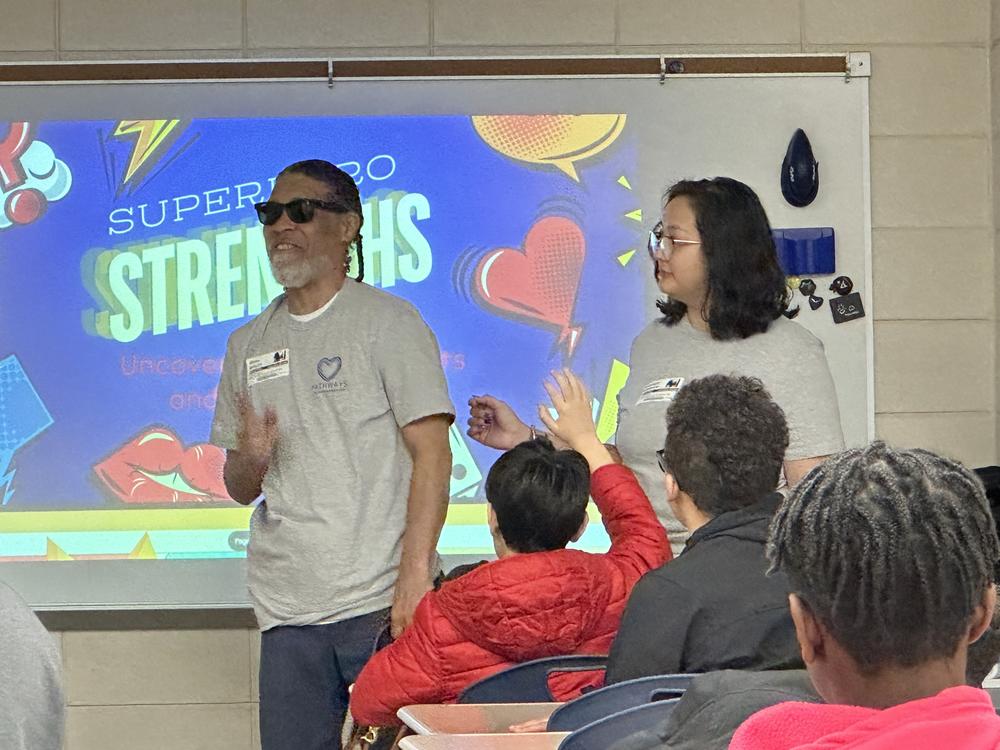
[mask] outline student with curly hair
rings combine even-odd
[[[680,390],[667,411],[667,438],[661,457],[661,497],[664,493],[674,513],[691,534],[680,557],[644,576],[631,595],[609,657],[606,681],[611,683],[657,674],[704,672],[726,669],[762,670],[802,667],[789,610],[787,580],[781,575],[768,577],[764,551],[769,523],[782,497],[774,491],[789,441],[785,417],[758,379],[714,375],[689,382]]]
[[[878,442],[866,448],[842,453],[809,474],[780,508],[773,521],[768,548],[772,569],[786,575],[791,586],[790,605],[803,658],[815,687],[828,705],[785,703],[757,712],[738,729],[730,746],[736,750],[804,750],[824,748],[967,748],[972,750],[1000,748],[1000,721],[986,692],[967,685],[967,649],[989,629],[998,597],[992,581],[1000,555],[1000,543],[981,483],[972,472],[957,463],[922,450],[896,450]]]
[[[629,379],[620,393],[616,447],[622,459],[637,475],[678,553],[688,532],[664,500],[655,452],[663,446],[666,426],[664,412],[679,388],[689,380],[719,373],[731,373],[759,378],[786,415],[790,439],[783,459],[784,475],[792,486],[825,456],[844,449],[837,397],[821,341],[803,327],[781,315],[788,303],[788,289],[778,259],[768,218],[756,193],[746,184],[727,177],[679,181],[666,192],[661,220],[650,232],[648,250],[659,292],[666,297],[656,304],[662,316],[650,323],[631,344]],[[484,444],[504,451],[529,438],[533,431],[502,401],[489,395],[470,398],[469,436]]]

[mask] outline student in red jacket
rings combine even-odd
[[[486,480],[487,515],[498,559],[480,566],[428,594],[420,601],[412,624],[394,643],[377,653],[364,668],[353,688],[350,709],[357,724],[398,725],[397,710],[406,705],[454,701],[466,685],[516,663],[561,654],[607,654],[632,587],[644,573],[670,559],[671,553],[665,532],[631,471],[615,462],[596,436],[591,414],[591,400],[580,380],[568,372],[554,373],[558,385],[545,384],[559,416],[546,422],[555,436],[574,450],[556,451],[544,437],[521,444],[501,456],[492,468]],[[612,542],[605,555],[564,548],[585,531],[588,494],[592,494]],[[553,685],[561,701],[573,697],[578,683]]]
[[[986,691],[965,685],[967,648],[988,629],[998,597],[992,583],[1000,553],[1000,544],[982,486],[974,474],[957,463],[922,450],[895,450],[877,442],[866,448],[843,453],[810,472],[780,508],[773,521],[768,550],[773,569],[784,571],[791,585],[790,606],[804,660],[815,688],[828,705],[788,702],[753,714],[735,733],[730,750],[822,750],[848,747],[856,750],[956,748],[987,750],[1000,749],[1000,721]]]

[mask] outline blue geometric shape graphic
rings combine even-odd
[[[54,421],[15,355],[11,355],[0,361],[0,496],[0,501],[5,506],[14,492],[11,483],[15,471],[8,471],[15,452],[51,425]]]
[[[451,477],[449,496],[454,497],[467,497],[471,491],[472,497],[483,477],[466,443],[461,431],[454,423],[449,429],[449,440],[453,458],[453,465]]]

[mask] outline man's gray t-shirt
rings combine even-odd
[[[692,327],[686,318],[669,328],[659,319],[649,324],[634,340],[630,356],[630,373],[626,384],[619,394],[619,410],[616,445],[626,465],[633,470],[666,529],[675,551],[689,536],[669,508],[656,452],[664,447],[666,436],[666,411],[678,389],[692,380],[714,374],[753,376],[759,378],[785,414],[790,436],[785,460],[819,457],[844,450],[844,443],[835,388],[821,341],[804,327],[781,316],[765,332],[742,339],[720,341]]]
[[[52,637],[23,599],[5,584],[0,583],[0,747],[4,750],[59,750],[62,746],[65,714],[59,651]]]
[[[283,296],[229,337],[210,442],[228,450],[235,449],[239,423],[236,394],[246,392],[258,414],[271,405],[277,413],[279,434],[275,454],[263,482],[264,499],[253,513],[248,551],[249,587],[260,629],[341,620],[377,611],[391,604],[401,550],[412,465],[400,428],[421,418],[438,414],[454,415],[434,335],[413,306],[403,299],[348,279],[327,311],[308,321],[293,320]]]

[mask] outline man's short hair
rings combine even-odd
[[[333,202],[341,204],[346,210],[362,215],[361,203],[358,188],[352,177],[344,171],[327,161],[319,159],[310,159],[293,163],[287,166],[278,174],[278,178],[290,174],[300,174],[323,183],[327,186],[328,192],[326,199]]]
[[[1000,554],[1000,544],[983,488],[974,473],[955,461],[919,449],[901,450],[876,442],[865,448],[846,451],[826,461],[804,477],[777,511],[771,525],[768,552],[772,570],[784,571],[794,592],[853,659],[863,674],[874,674],[886,666],[911,667],[954,654],[989,586]]]
[[[556,450],[547,438],[539,438],[520,444],[502,455],[494,464],[487,477],[485,489],[487,498],[493,507],[501,535],[509,548],[522,553],[560,549],[565,547],[579,529],[584,520],[589,494],[589,467],[582,455],[573,450]]]
[[[758,379],[717,374],[694,380],[681,388],[667,411],[667,433],[664,458],[679,487],[690,496],[700,510],[711,516],[757,503],[776,489],[788,442],[788,432],[784,414]]]

